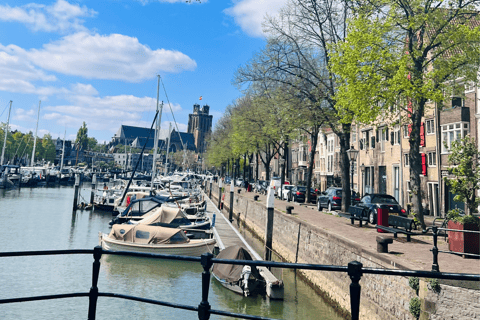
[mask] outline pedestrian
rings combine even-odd
[[[104,183],[103,191],[104,190],[108,190],[108,187],[106,183]]]

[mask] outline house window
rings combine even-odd
[[[428,154],[427,152],[428,160],[428,166],[436,166],[436,152],[429,152]]]
[[[475,83],[473,82],[467,82],[469,83],[465,84],[465,93],[474,91],[475,89]]]
[[[409,166],[409,154],[404,154],[404,166],[407,167]]]
[[[409,130],[408,125],[403,125],[403,138],[409,138]]]
[[[328,158],[327,168],[327,172],[332,173],[333,171],[333,155],[328,155],[327,160]]]
[[[448,153],[451,147],[452,142],[459,140],[463,138],[468,135],[469,131],[469,124],[460,122],[461,123],[456,123],[445,125],[443,125],[441,129],[442,133],[442,140],[441,144],[442,148],[442,153]]]
[[[356,177],[357,173],[357,160],[354,161],[353,160],[351,165],[353,166],[353,172]]]
[[[395,145],[399,145],[400,143],[400,126],[398,125],[397,124],[394,128],[394,133],[393,138],[394,136],[393,143]]]
[[[431,120],[427,120],[425,121],[426,125],[426,127],[427,135],[432,134],[436,133],[435,132],[434,121],[432,118]]]
[[[363,134],[364,148],[367,149],[369,148],[370,144],[370,130],[366,131],[364,131]]]
[[[381,128],[380,128],[378,132],[379,136],[380,150],[381,152],[385,152],[385,142],[387,139],[387,128],[385,127]]]
[[[351,143],[356,143],[357,138],[356,127],[354,126],[352,126],[351,133],[351,141],[352,139]]]

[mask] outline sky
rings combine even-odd
[[[9,105],[12,100],[10,130],[35,133],[39,105],[38,137],[50,134],[55,139],[66,135],[66,140],[74,140],[79,129],[85,121],[89,135],[101,142],[110,141],[121,125],[150,127],[155,116],[158,74],[160,78],[159,102],[164,102],[160,128],[165,132],[174,118],[180,131],[187,131],[188,114],[192,113],[194,104],[209,105],[214,124],[222,116],[226,107],[243,94],[232,83],[235,71],[265,46],[265,36],[262,31],[262,22],[266,14],[274,16],[287,0],[210,0],[201,2],[180,0],[69,0],[36,1],[9,0],[0,2],[0,122],[7,123]]]

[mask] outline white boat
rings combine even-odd
[[[104,250],[138,252],[146,253],[163,254],[190,256],[200,256],[204,253],[213,252],[216,241],[214,238],[210,239],[202,239],[194,240],[188,239],[183,230],[179,229],[161,227],[144,225],[132,225],[124,224],[113,226],[109,235],[102,233],[99,234],[99,242]]]

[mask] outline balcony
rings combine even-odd
[[[308,161],[305,161],[301,160],[303,161],[298,161],[298,167],[307,167],[308,165]]]

